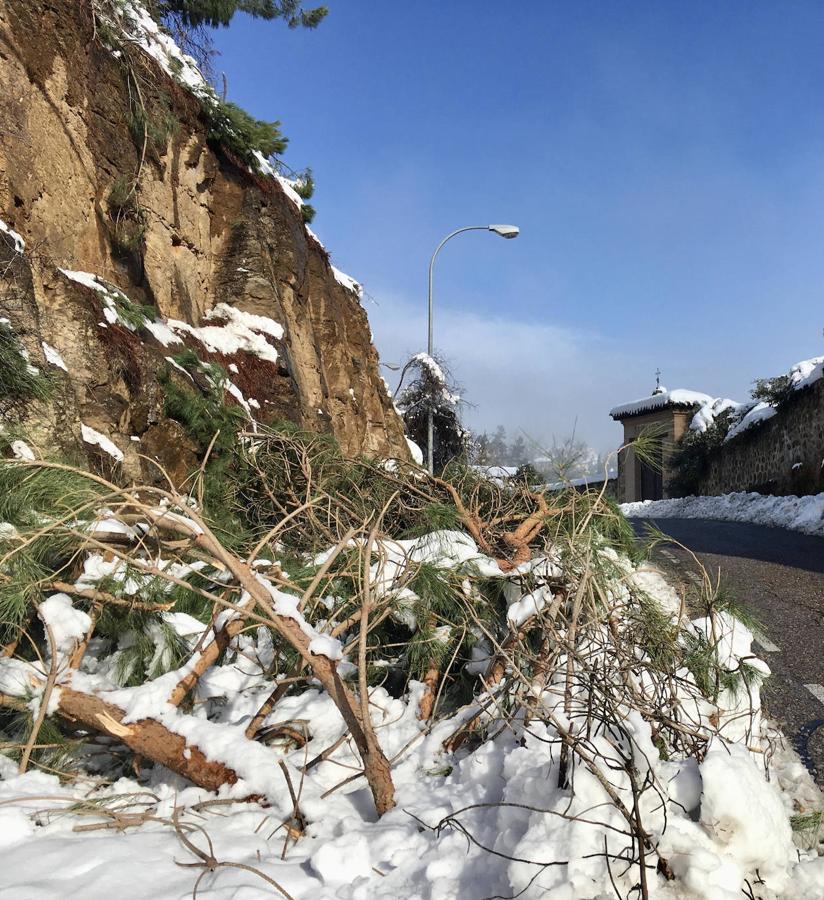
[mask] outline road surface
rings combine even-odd
[[[720,570],[723,581],[754,615],[761,625],[761,634],[757,636],[755,651],[768,662],[773,674],[761,691],[767,715],[778,721],[799,752],[819,786],[824,787],[824,539],[777,528],[733,522],[680,519],[659,519],[652,524],[694,552],[714,578]],[[694,580],[698,569],[688,552],[670,543],[656,550],[652,557],[677,580]],[[631,520],[637,532],[642,535],[648,520]]]

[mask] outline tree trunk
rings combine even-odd
[[[235,783],[238,779],[236,772],[221,762],[209,760],[197,746],[188,744],[182,736],[171,731],[155,719],[143,719],[135,723],[123,724],[124,711],[115,705],[107,702],[95,695],[81,692],[64,686],[60,688],[58,712],[61,716],[114,738],[127,745],[133,752],[163,765],[199,786],[211,791],[217,791],[222,785]]]

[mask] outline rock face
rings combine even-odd
[[[28,409],[25,427],[40,448],[100,455],[100,448],[82,440],[81,423],[109,438],[125,456],[121,464],[130,477],[148,476],[143,454],[156,458],[181,477],[197,458],[197,443],[165,413],[163,379],[191,379],[166,360],[189,347],[202,360],[222,363],[235,387],[226,402],[241,402],[261,422],[287,418],[304,428],[333,433],[345,450],[408,457],[403,430],[378,372],[378,360],[357,292],[337,278],[324,248],[304,226],[300,210],[275,177],[254,173],[209,140],[199,101],[135,44],[125,56],[107,47],[90,3],[0,0],[0,220],[26,240],[23,252],[0,226],[0,314],[25,348],[32,364],[50,373],[54,386],[50,400]],[[282,325],[282,336],[269,325],[256,334],[274,350],[263,355],[196,339],[184,326],[226,327],[227,316],[204,317],[221,304]],[[43,342],[56,350],[68,371],[46,360]],[[111,296],[122,297],[117,316],[111,314]],[[167,320],[179,320],[176,330],[157,328]],[[90,274],[70,278],[64,271]]]

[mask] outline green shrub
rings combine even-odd
[[[173,381],[168,370],[161,375],[160,381],[164,391],[164,411],[167,416],[179,422],[198,445],[202,452],[206,451],[216,434],[219,434],[213,446],[213,451],[218,453],[233,448],[237,431],[247,419],[242,407],[226,404],[224,386],[227,379],[222,369],[215,364],[201,363],[195,355],[196,364],[192,364],[190,354],[194,354],[190,350],[173,358],[185,368],[196,368],[205,373],[213,384],[205,393],[196,387],[184,387]]]
[[[6,322],[0,321],[0,408],[6,410],[26,402],[45,399],[51,394],[51,383],[45,375],[29,363],[25,350],[17,337]]]
[[[157,108],[149,112],[145,106],[134,103],[128,118],[128,126],[138,150],[142,149],[144,141],[157,153],[165,152],[169,139],[179,130],[179,123],[172,110],[168,95],[161,94],[156,104]]]
[[[786,374],[770,378],[757,379],[751,392],[752,399],[765,402],[777,407],[786,401],[794,392],[794,387],[790,376]]]
[[[258,151],[266,158],[284,152],[289,141],[281,134],[279,121],[269,122],[256,119],[234,103],[209,98],[203,101],[202,110],[208,125],[208,138],[211,142],[227,149],[247,165],[254,168],[258,166],[253,152]]]
[[[309,224],[314,220],[316,213],[315,207],[305,202],[301,207],[301,215],[304,223]]]
[[[730,428],[732,411],[728,410],[719,414],[705,431],[688,430],[676,445],[669,462],[670,474],[667,486],[670,495],[676,497],[695,495],[699,490],[701,482],[707,471],[712,454],[722,446]]]

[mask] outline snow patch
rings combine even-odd
[[[118,462],[122,462],[124,458],[124,454],[109,438],[92,428],[86,425],[81,423],[81,432],[82,438],[85,442],[99,447]]]
[[[363,293],[362,285],[353,278],[332,265],[331,268],[335,280],[345,288],[354,293],[360,298],[362,297]]]
[[[41,343],[44,355],[48,363],[61,369],[67,372],[69,371],[62,357],[57,350],[43,340]]]
[[[22,254],[25,249],[25,242],[21,236],[7,225],[1,218],[0,220],[0,232],[5,234],[12,240],[14,251],[18,254]]]

